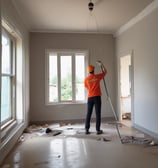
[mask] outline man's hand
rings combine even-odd
[[[101,61],[99,60],[98,59],[97,63],[101,68],[103,72],[107,73],[107,71],[105,67]]]
[[[102,63],[99,59],[96,63],[100,66],[102,65]]]

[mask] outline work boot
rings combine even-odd
[[[98,132],[97,130],[97,135],[104,133],[103,132],[103,130],[99,130]]]
[[[86,129],[85,134],[90,134],[89,130],[87,130]]]

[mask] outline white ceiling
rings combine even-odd
[[[23,20],[30,30],[31,31],[37,31],[60,32],[95,32],[110,33],[114,33],[122,26],[138,14],[154,0],[92,0],[95,6],[91,13],[88,8],[88,4],[91,0],[12,0],[15,6]]]

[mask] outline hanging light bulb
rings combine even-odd
[[[88,4],[88,7],[90,11],[92,11],[94,7],[94,3],[91,2],[91,0],[90,1]]]
[[[89,17],[87,23],[87,30],[94,30],[94,26],[96,28],[96,32],[99,32],[99,27],[97,21],[97,19],[93,10],[95,5],[91,0],[90,0],[88,4],[88,8],[90,12],[89,13]],[[91,27],[90,25],[91,23]]]

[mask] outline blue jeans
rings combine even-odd
[[[87,112],[85,124],[85,129],[88,130],[89,130],[90,126],[91,117],[93,110],[93,106],[95,106],[96,120],[96,131],[100,131],[101,119],[101,96],[97,96],[89,98],[88,97],[87,108]]]

